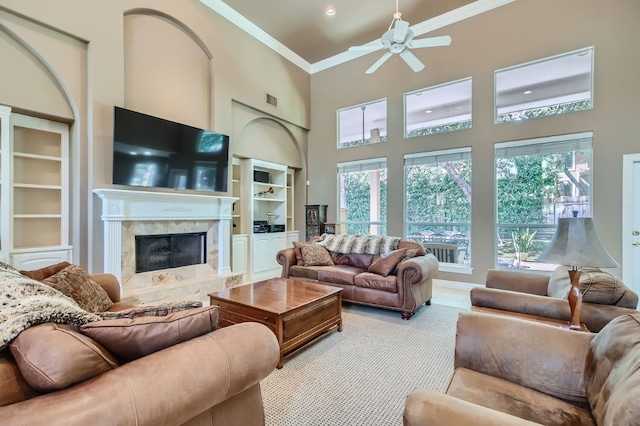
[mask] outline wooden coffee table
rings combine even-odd
[[[209,294],[211,305],[220,305],[219,326],[223,327],[242,322],[259,322],[270,328],[277,337],[280,348],[280,357],[277,368],[282,368],[284,360],[294,355],[304,348],[334,331],[342,331],[341,302],[341,288],[283,278],[276,278],[232,288]]]
[[[569,321],[560,320],[527,314],[485,307],[472,306],[471,310],[473,311],[493,314],[513,317],[532,321],[536,322],[555,326],[569,329]],[[581,323],[581,328],[579,331],[589,332],[590,331],[583,322]]]

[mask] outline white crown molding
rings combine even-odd
[[[289,49],[229,6],[221,0],[199,0],[205,5],[266,45],[294,64],[310,74],[322,71],[368,54],[373,52],[354,52],[346,51],[315,63],[311,64]],[[414,25],[410,27],[414,33],[416,37],[463,20],[516,1],[517,0],[477,0],[459,8]],[[375,39],[365,45],[379,45],[379,39]]]
[[[292,51],[253,23],[233,9],[221,0],[201,0],[199,1],[246,32],[303,70],[310,73],[311,64]]]

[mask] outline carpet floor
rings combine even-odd
[[[408,321],[403,321],[397,312],[357,305],[343,304],[343,331],[333,333],[286,361],[282,369],[276,370],[261,382],[267,426],[332,426],[349,425],[401,426],[405,397],[417,387],[444,391],[453,372],[456,320],[461,309],[439,305],[424,306]]]

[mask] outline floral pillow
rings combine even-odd
[[[60,271],[42,280],[43,283],[59,291],[65,295],[71,298],[83,309],[92,313],[103,312],[115,305],[106,292],[90,275],[87,271],[76,265],[70,265]]]

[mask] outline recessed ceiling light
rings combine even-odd
[[[432,113],[432,110],[426,110],[425,112],[428,114]]]
[[[526,90],[528,91],[524,91],[523,94],[527,95],[532,93],[532,91],[530,90]]]
[[[326,8],[326,14],[330,16],[335,15],[336,11],[336,9],[334,7],[330,6]]]

